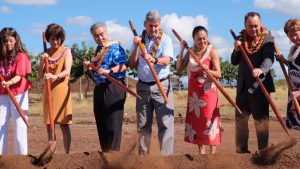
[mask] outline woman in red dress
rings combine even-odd
[[[184,47],[186,43],[185,41],[181,41],[181,48],[177,60],[176,68],[178,73],[185,69],[186,69],[188,74],[188,95],[186,116],[185,135],[184,141],[198,145],[200,154],[205,154],[205,145],[210,145],[210,154],[216,154],[216,145],[221,144],[221,138],[220,121],[218,99],[218,92],[216,87],[209,78],[208,79],[203,70],[204,69],[208,70],[210,74],[217,78],[221,77],[220,59],[216,50],[208,41],[208,36],[206,28],[202,26],[196,26],[192,33],[194,42],[193,51],[199,58],[203,65],[202,69],[188,52],[187,52],[183,58]]]

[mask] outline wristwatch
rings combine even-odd
[[[113,70],[111,69],[109,69],[109,74],[113,73]]]
[[[158,60],[158,58],[155,58],[154,64],[157,64]]]

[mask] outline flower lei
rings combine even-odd
[[[163,30],[159,30],[159,33],[153,45],[152,51],[150,52],[152,56],[153,57],[155,58],[156,57],[156,53],[158,49],[158,47],[162,38]],[[144,30],[141,36],[142,36],[142,45],[145,49],[145,41],[146,31]]]
[[[8,67],[5,67],[4,61],[3,60],[1,64],[2,66],[0,68],[0,74],[5,77],[10,78],[8,77],[12,77],[13,73],[13,69],[12,71],[13,65],[11,64],[9,64]]]
[[[244,44],[246,52],[251,55],[255,54],[261,47],[264,40],[267,34],[267,32],[266,28],[262,27],[261,28],[261,33],[252,40],[251,45],[251,47],[249,47],[248,41],[249,43],[249,38],[244,28],[240,33],[240,40],[245,42],[244,43]]]
[[[14,69],[13,71],[13,68],[14,66],[16,62],[15,62],[17,58],[17,55],[12,54],[6,59],[8,60],[2,59],[4,60],[0,60],[0,74],[5,77],[7,78],[12,77]]]
[[[64,48],[58,56],[54,58],[50,57],[48,57],[48,63],[51,64],[57,63],[63,55],[66,50],[66,48]]]

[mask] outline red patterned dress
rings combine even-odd
[[[204,73],[199,67],[195,60],[189,55],[189,61],[187,66],[188,78],[189,78],[188,85],[188,99],[186,116],[185,135],[184,141],[195,144],[206,145],[217,145],[221,143],[220,117],[219,113],[218,96],[218,92],[216,86],[208,79]],[[209,69],[213,68],[212,62],[207,58],[213,46],[209,45],[206,50],[205,54],[203,56],[200,61],[204,64],[207,65]]]

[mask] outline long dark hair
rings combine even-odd
[[[19,52],[24,53],[28,55],[26,50],[23,45],[19,35],[16,30],[10,27],[5,27],[7,28],[3,28],[0,33],[0,61],[4,61],[6,57],[10,63],[15,61],[14,60],[16,59],[17,55]],[[15,47],[14,48],[11,52],[7,51],[6,46],[6,40],[8,36],[14,37],[16,41]]]

